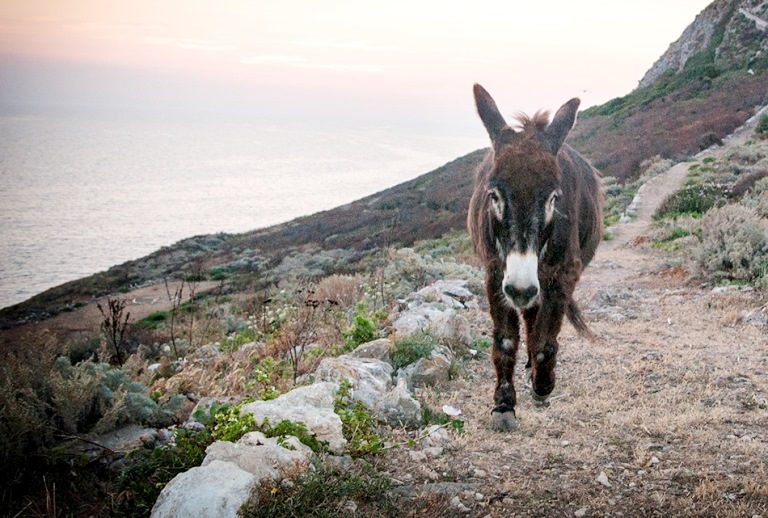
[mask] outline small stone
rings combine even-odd
[[[646,471],[641,469],[637,471],[637,475],[642,477],[643,476],[647,474],[647,472]]]
[[[424,453],[429,456],[435,458],[441,456],[443,453],[443,448],[441,447],[427,447],[429,448],[424,448]]]
[[[426,460],[427,459],[427,455],[425,452],[421,451],[413,451],[409,452],[410,459],[414,462],[422,462]]]
[[[473,472],[473,476],[477,478],[484,478],[487,476],[487,472],[485,470],[476,468]]]
[[[485,497],[481,492],[480,494],[479,492],[474,495],[476,501],[482,501],[486,498]]]
[[[574,512],[574,516],[578,518],[582,518],[587,515],[586,514],[588,510],[588,508],[586,507],[582,507]]]
[[[566,447],[570,445],[570,442],[566,440],[561,441],[561,447]]]
[[[597,482],[605,487],[609,488],[612,486],[611,485],[605,472],[601,471],[597,477],[596,480]]]
[[[354,515],[357,511],[358,509],[358,505],[352,500],[347,500],[343,506],[343,510],[350,514]]]
[[[463,504],[458,496],[454,496],[450,501],[451,506],[462,512],[468,512],[471,510]]]
[[[440,475],[434,470],[428,470],[426,473],[427,477],[431,480],[435,481],[439,479]]]
[[[656,456],[652,456],[650,460],[649,461],[649,465],[654,466],[660,463],[660,461]]]
[[[509,506],[514,505],[514,503],[515,503],[513,499],[509,497],[504,497],[502,501],[502,504]]]
[[[461,415],[461,410],[451,405],[442,405],[442,410],[447,416],[454,417]]]

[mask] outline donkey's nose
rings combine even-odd
[[[511,284],[504,285],[504,290],[506,294],[512,301],[517,308],[526,308],[532,303],[534,299],[539,293],[539,288],[535,284],[524,288],[520,288]]]

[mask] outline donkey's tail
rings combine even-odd
[[[589,328],[584,320],[580,310],[575,301],[571,300],[566,307],[566,314],[569,320],[579,335],[590,340],[591,341],[595,339],[595,336]]]

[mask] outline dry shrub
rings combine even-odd
[[[756,181],[751,190],[741,201],[743,205],[755,211],[757,215],[763,218],[768,218],[768,177]]]
[[[761,218],[753,211],[738,204],[731,204],[708,211],[703,218],[701,240],[696,252],[696,259],[701,273],[716,280],[725,280],[745,282],[761,281],[768,273],[768,220]]]
[[[740,178],[731,188],[730,197],[734,199],[741,199],[749,191],[755,187],[756,183],[765,178],[768,178],[768,169],[764,169],[762,170],[754,171]]]
[[[314,299],[327,302],[334,301],[339,307],[344,308],[354,307],[364,294],[364,281],[361,276],[339,275],[331,275],[320,280],[315,289]]]

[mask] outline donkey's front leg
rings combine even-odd
[[[515,413],[516,399],[516,394],[514,386],[514,370],[517,350],[519,343],[519,324],[516,312],[505,307],[504,315],[494,315],[494,328],[492,358],[497,377],[497,381],[494,396],[494,406],[492,413],[491,423],[493,428],[500,431],[507,431],[515,429],[517,425]]]

